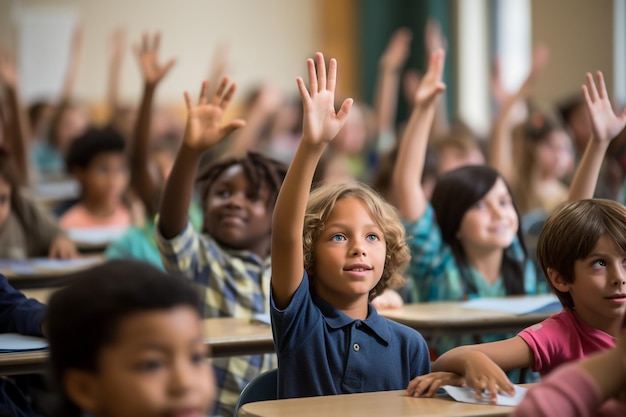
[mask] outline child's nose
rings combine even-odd
[[[242,207],[245,196],[241,193],[232,193],[229,198],[227,203],[231,206],[238,207]]]
[[[193,369],[187,364],[178,363],[173,366],[169,383],[169,388],[170,392],[174,395],[180,395],[184,393],[190,389],[192,384],[192,379]]]
[[[366,254],[365,246],[362,244],[355,244],[352,249],[351,252],[353,256],[365,256]]]
[[[613,281],[614,285],[622,286],[626,284],[626,268],[623,264],[619,263],[621,264],[617,265],[614,271],[613,276]]]

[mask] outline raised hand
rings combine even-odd
[[[380,64],[383,70],[395,71],[399,71],[405,63],[410,53],[410,45],[412,38],[412,32],[407,28],[400,28],[393,33],[387,45],[387,46],[380,59]]]
[[[601,142],[608,142],[617,136],[623,130],[626,125],[626,107],[622,112],[620,116],[616,115],[610,102],[602,72],[598,70],[597,74],[598,86],[596,84],[591,73],[586,74],[588,85],[583,85],[582,88],[587,108],[592,121],[594,136],[595,140]]]
[[[207,93],[208,89],[208,82],[203,82],[197,106],[192,105],[188,92],[183,93],[185,99],[188,115],[184,138],[184,144],[193,149],[202,150],[207,149],[224,139],[230,132],[245,125],[245,121],[240,119],[234,120],[225,125],[222,124],[222,117],[229,104],[236,89],[236,84],[229,84],[229,77],[224,77],[213,96],[209,98]]]
[[[428,70],[421,80],[417,89],[414,95],[414,101],[415,105],[425,107],[431,104],[431,103],[440,93],[444,91],[446,87],[442,80],[445,56],[445,52],[442,48],[430,55]]]
[[[438,21],[433,19],[429,19],[425,26],[424,40],[425,46],[425,50],[427,54],[427,58],[440,49],[447,50],[447,40],[441,29],[441,27]]]
[[[7,88],[14,89],[16,88],[18,81],[18,76],[16,68],[15,63],[8,51],[1,47],[0,48],[0,80],[4,83]]]
[[[137,58],[144,81],[147,85],[154,86],[167,74],[175,63],[175,59],[171,59],[164,64],[160,64],[158,56],[160,43],[160,33],[154,34],[151,40],[147,33],[144,33],[142,37],[142,41],[140,45],[136,44],[132,47]]]
[[[349,98],[344,101],[339,111],[336,114],[334,105],[337,69],[337,63],[335,59],[331,59],[329,65],[328,78],[326,74],[326,68],[323,54],[318,52],[316,56],[317,68],[312,58],[307,60],[309,80],[309,93],[302,78],[298,77],[297,82],[304,108],[303,121],[303,139],[314,145],[321,145],[330,142],[344,125],[352,105],[353,100]]]

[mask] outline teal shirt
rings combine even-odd
[[[134,226],[127,229],[125,233],[107,247],[105,254],[105,259],[133,259],[145,261],[163,270],[165,270],[160,253],[156,244],[154,229],[155,225],[153,219],[147,219],[143,226]],[[195,230],[200,230],[202,225],[202,211],[198,204],[192,203],[189,210],[189,218],[192,225]]]

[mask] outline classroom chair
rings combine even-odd
[[[273,400],[278,399],[278,369],[274,369],[258,375],[245,386],[241,393],[235,406],[234,417],[237,417],[238,411],[240,407],[247,403],[260,401]]]

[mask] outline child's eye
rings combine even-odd
[[[592,262],[592,266],[595,267],[605,267],[607,266],[607,262],[603,259],[597,259]]]
[[[375,234],[368,234],[366,238],[369,241],[378,241],[380,240],[378,236]]]
[[[136,367],[139,371],[144,372],[153,372],[158,370],[164,367],[164,365],[163,361],[154,359],[155,360],[145,360],[138,363]]]
[[[345,236],[344,236],[340,234],[336,234],[332,236],[331,237],[331,241],[344,241],[346,240]]]
[[[504,198],[500,200],[500,205],[504,207],[509,206],[511,204],[511,200],[508,198]]]
[[[224,198],[226,198],[230,196],[230,194],[229,190],[225,189],[219,189],[215,191],[215,195]]]
[[[0,205],[4,205],[8,203],[9,201],[9,196],[5,195],[0,195]]]
[[[205,362],[206,357],[203,353],[197,352],[193,354],[192,354],[190,359],[193,364],[201,364]]]
[[[485,202],[481,200],[482,201],[479,201],[474,204],[474,208],[481,210],[486,208],[486,206]]]

